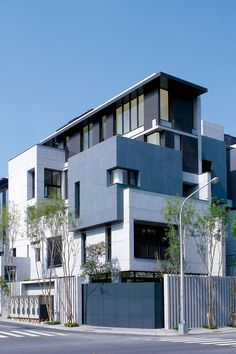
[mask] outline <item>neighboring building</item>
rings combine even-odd
[[[6,178],[1,178],[0,181],[0,216],[2,213],[7,204],[8,194],[8,179]],[[4,239],[5,235],[4,231],[1,231],[0,234],[0,255],[1,257],[4,253]]]
[[[217,184],[206,187],[199,194],[195,202],[199,208],[205,208],[212,197],[220,199],[235,207],[236,197],[234,190],[236,163],[234,167],[234,139],[226,135],[227,150],[227,154],[223,127],[201,121],[201,110],[200,97],[207,89],[164,73],[154,74],[103,104],[70,121],[47,138],[9,161],[9,199],[18,205],[23,215],[26,207],[54,192],[66,199],[70,208],[74,210],[79,220],[77,235],[80,251],[75,276],[80,275],[80,265],[84,260],[85,248],[87,244],[105,241],[108,247],[108,258],[118,260],[121,269],[122,281],[152,277],[154,272],[158,271],[155,253],[162,261],[166,245],[163,239],[165,226],[162,211],[167,198],[178,196],[184,197],[217,175],[221,181]],[[16,257],[22,257],[30,261],[29,277],[24,280],[24,293],[29,295],[37,293],[36,283],[35,250],[31,246],[30,241],[24,233],[22,229],[15,243]],[[189,273],[204,274],[205,270],[193,243],[188,242],[186,248]],[[225,256],[223,251],[223,266],[221,274],[225,274]],[[227,173],[227,155],[230,167]]]

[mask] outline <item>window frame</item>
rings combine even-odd
[[[44,168],[44,198],[50,198],[50,194],[49,189],[50,189],[52,188],[54,192],[54,189],[56,189],[56,195],[59,196],[57,195],[61,196],[62,188],[62,171],[58,170],[51,169],[47,168]],[[59,185],[55,184],[54,185],[53,178],[53,174],[51,176],[52,183],[46,183],[46,173],[49,172],[53,173],[53,172],[59,173],[59,181],[60,181]],[[58,193],[59,190],[59,195]]]

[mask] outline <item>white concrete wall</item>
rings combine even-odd
[[[44,197],[44,169],[46,168],[58,170],[62,171],[64,169],[65,161],[65,154],[63,150],[39,145],[36,145],[29,149],[9,161],[9,202],[14,204],[18,207],[20,215],[20,223],[13,247],[16,247],[16,253],[17,257],[25,257],[31,260],[31,269],[30,278],[34,280],[38,278],[35,262],[35,250],[30,246],[30,241],[27,236],[27,228],[25,222],[26,215],[25,212],[28,206],[33,205],[37,201]],[[35,198],[28,200],[28,180],[27,175],[28,171],[34,169],[35,171]],[[20,265],[17,269],[20,273]]]

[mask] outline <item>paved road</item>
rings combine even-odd
[[[197,353],[206,354],[230,354],[236,353],[236,334],[232,333],[226,334],[213,334],[191,335],[185,337],[175,336],[150,336],[128,335],[102,334],[79,332],[39,327],[22,324],[13,324],[0,322],[0,354],[17,354],[21,353],[28,354],[40,354],[44,353],[53,354],[60,354],[64,353],[69,354],[147,354],[163,353],[174,354],[180,353],[193,354]]]

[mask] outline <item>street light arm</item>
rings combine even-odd
[[[184,269],[183,248],[183,241],[182,220],[182,214],[183,208],[185,204],[191,197],[197,193],[202,189],[208,185],[212,183],[213,184],[217,183],[219,181],[218,177],[214,177],[208,182],[193,192],[187,197],[186,197],[182,203],[180,208],[179,219],[179,233],[180,253],[180,314],[179,333],[182,334],[186,334],[188,333],[188,329],[187,325],[185,321],[185,309],[184,284]]]
[[[194,195],[204,188],[208,185],[210,184],[214,184],[218,182],[219,180],[219,178],[217,177],[212,178],[209,182],[208,182],[199,188],[197,189],[193,192],[187,197],[184,200],[181,205],[180,210],[180,215],[181,215],[183,208],[183,207],[188,200]]]

